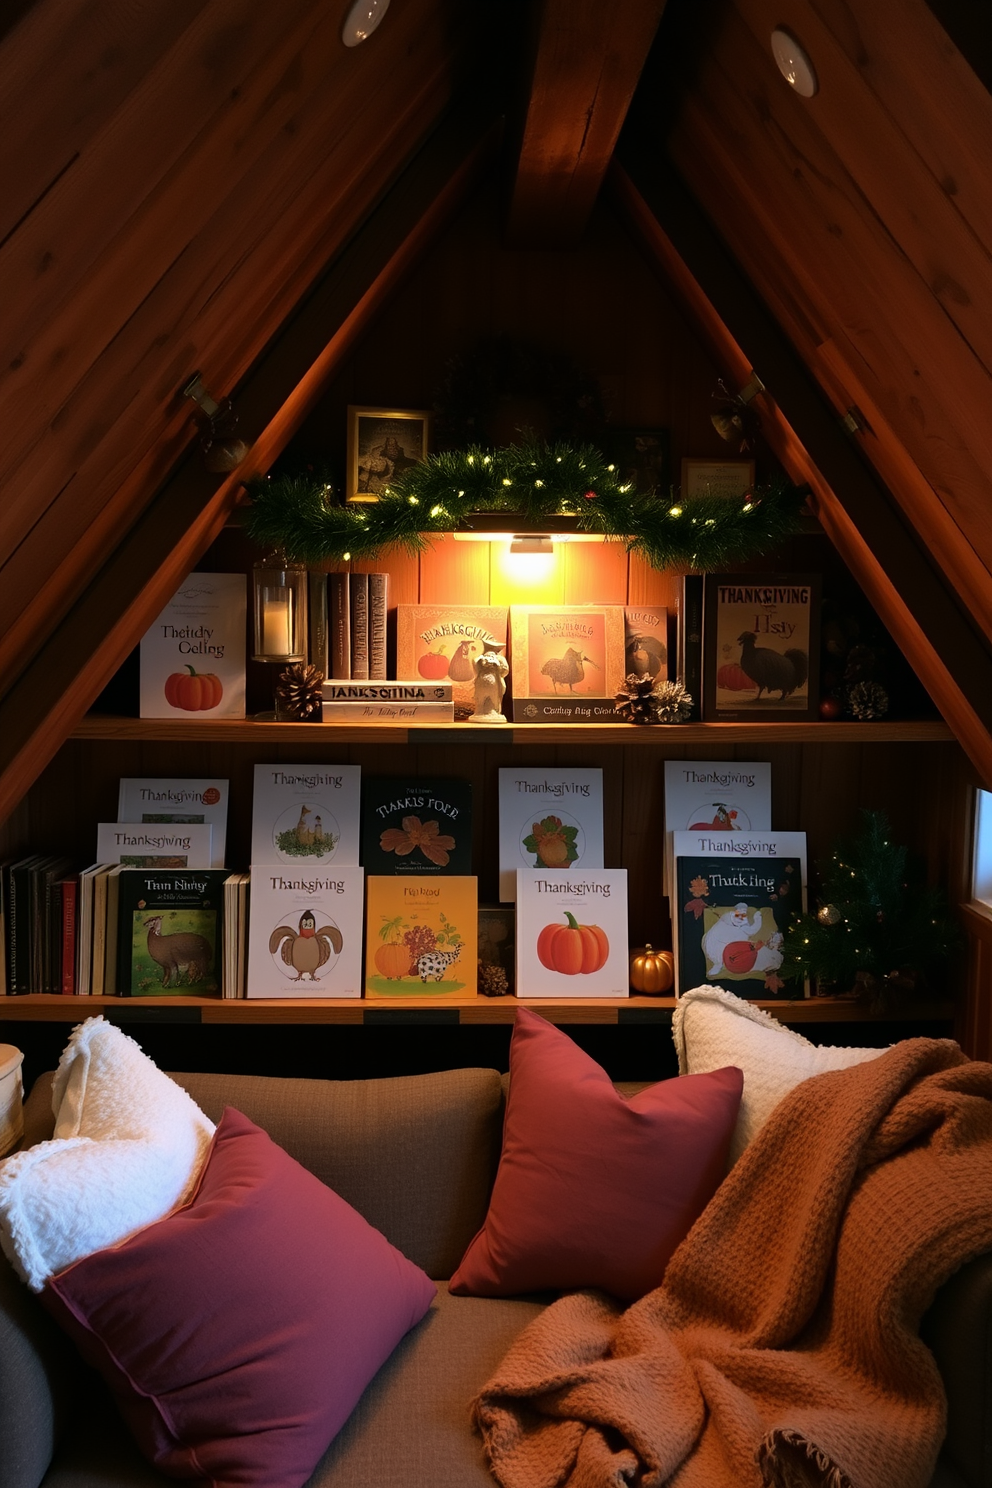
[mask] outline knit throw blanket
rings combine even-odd
[[[930,1480],[945,1428],[945,1398],[934,1360],[918,1337],[918,1324],[939,1286],[965,1261],[992,1248],[992,1065],[969,1061],[948,1041],[911,1039],[873,1061],[806,1081],[781,1103],[672,1258],[662,1286],[625,1310],[600,1292],[577,1292],[555,1302],[522,1333],[472,1407],[495,1477],[504,1488],[662,1488],[923,1488]]]

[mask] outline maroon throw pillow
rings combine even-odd
[[[659,1285],[669,1258],[722,1181],[742,1091],[743,1075],[734,1067],[661,1081],[626,1100],[617,1093],[605,1071],[567,1036],[537,1014],[519,1008],[511,1041],[509,1086],[501,1158],[485,1224],[471,1242],[449,1286],[458,1295],[505,1296],[536,1290],[598,1288],[629,1301]]]
[[[87,1358],[106,1378],[143,1453],[165,1474],[206,1480],[218,1488],[296,1488],[305,1483],[367,1384],[407,1331],[424,1316],[436,1291],[433,1283],[341,1198],[315,1178],[242,1114],[229,1108],[221,1120],[196,1194],[186,1206],[112,1248],[85,1257],[49,1280],[41,1297]]]

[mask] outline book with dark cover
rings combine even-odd
[[[221,995],[222,978],[224,884],[229,875],[224,869],[186,870],[152,870],[128,869],[120,874],[117,915],[117,991],[124,996],[190,995],[197,996]]]
[[[387,676],[387,628],[389,575],[385,571],[368,574],[368,655],[370,680],[385,680]]]
[[[4,871],[7,975],[8,995],[25,995],[34,990],[31,985],[31,912],[30,871],[43,859],[41,854],[30,854],[7,865]]]
[[[321,571],[311,571],[308,575],[308,654],[310,664],[316,666],[324,677],[329,676],[329,635],[328,592],[327,575]]]
[[[347,571],[328,574],[328,612],[330,677],[344,680],[351,678],[351,649],[350,576]]]
[[[350,578],[351,624],[351,662],[350,677],[360,679],[369,679],[369,632],[368,625],[369,603],[368,573],[351,573]]]
[[[59,984],[57,990],[64,995],[74,995],[76,990],[77,928],[77,911],[79,875],[75,874],[61,880],[57,886],[59,893]]]
[[[702,642],[703,620],[703,575],[689,574],[683,576],[678,618],[678,678],[691,697],[692,705],[688,721],[700,721],[702,714]]]
[[[389,778],[364,776],[362,794],[362,859],[367,875],[470,875],[472,860],[472,783],[458,779]]]
[[[48,994],[59,992],[60,924],[60,896],[55,884],[71,870],[72,862],[67,858],[50,858],[36,869],[32,886],[33,916],[32,980],[34,988]]]
[[[819,719],[819,672],[820,578],[817,574],[756,572],[736,574],[708,574],[704,586],[703,657],[703,718],[708,721],[804,721]]]
[[[718,985],[744,998],[775,999],[802,997],[802,984],[781,977],[783,937],[792,919],[803,913],[803,854],[775,852],[774,834],[736,834],[735,846],[755,850],[733,854],[725,842],[714,841],[714,852],[682,852],[687,840],[699,839],[703,834],[675,833],[673,922],[677,996],[698,985]],[[759,855],[762,836],[768,836],[766,855]],[[803,834],[786,834],[793,839]]]

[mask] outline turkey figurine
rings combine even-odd
[[[340,953],[343,943],[341,932],[336,925],[326,925],[316,928],[316,918],[312,911],[305,911],[300,918],[298,931],[284,924],[273,930],[269,942],[269,950],[273,955],[278,951],[286,965],[294,968],[297,972],[296,981],[300,981],[307,976],[313,981],[317,980],[316,971],[327,963],[332,954]]]

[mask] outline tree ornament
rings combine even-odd
[[[294,663],[281,672],[274,688],[277,716],[281,721],[320,722],[322,711],[322,691],[323,673],[315,666],[304,663]]]
[[[822,925],[829,926],[833,926],[839,923],[842,917],[840,912],[836,906],[828,903],[822,906],[817,912],[817,920]]]
[[[501,966],[494,964],[479,961],[477,974],[478,978],[478,990],[480,994],[489,997],[494,997],[507,995],[509,990],[507,974]]]
[[[884,717],[889,707],[888,694],[880,684],[872,681],[860,681],[850,688],[848,695],[848,707],[853,717],[860,721],[869,721]]]

